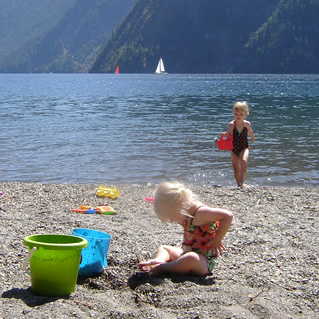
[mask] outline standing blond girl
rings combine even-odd
[[[161,221],[175,222],[181,225],[184,229],[184,239],[181,247],[177,247],[165,245],[161,245],[158,249],[156,257],[153,259],[139,263],[139,268],[143,271],[153,275],[165,273],[174,273],[198,275],[204,275],[210,273],[213,269],[215,265],[217,257],[225,250],[222,240],[227,232],[232,222],[233,218],[232,212],[226,209],[216,208],[209,207],[197,201],[191,190],[177,182],[166,182],[160,184],[155,193],[154,200],[154,209],[157,216]]]
[[[233,111],[234,119],[229,124],[228,130],[228,134],[233,135],[233,149],[231,152],[231,158],[235,177],[238,187],[245,187],[245,180],[247,173],[247,164],[249,155],[248,136],[249,134],[252,144],[255,140],[253,131],[251,127],[251,123],[245,120],[249,113],[248,104],[245,102],[236,102],[233,107]]]

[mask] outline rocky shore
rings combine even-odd
[[[0,236],[0,285],[1,289],[0,318],[193,318],[313,318],[319,316],[319,261],[318,257],[319,237],[318,231],[319,219],[319,188],[249,187],[245,189],[230,187],[217,187],[189,185],[205,204],[213,206],[227,207],[234,212],[235,220],[224,240],[228,252],[221,257],[212,275],[204,277],[173,275],[150,277],[138,270],[136,253],[145,258],[153,257],[159,244],[180,245],[182,238],[182,228],[178,225],[162,223],[156,219],[151,203],[145,201],[145,196],[151,196],[156,185],[145,184],[125,185],[112,185],[120,188],[121,194],[116,200],[96,198],[97,185],[22,183],[1,183],[0,189],[4,193],[0,197]],[[23,243],[24,237],[39,233],[71,234],[73,228],[89,228],[105,232],[113,236],[107,257],[108,265],[101,274],[87,278],[78,278],[75,292],[65,297],[47,297],[34,295],[30,285],[30,276],[21,269],[29,250]],[[117,211],[117,215],[98,215],[74,213],[70,210],[81,205],[96,206],[109,204]]]

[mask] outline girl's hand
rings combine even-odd
[[[212,239],[210,243],[211,245],[212,255],[217,258],[217,257],[222,256],[223,252],[224,251],[226,250],[225,246],[222,244],[221,240],[215,237],[215,238]]]
[[[226,136],[227,139],[231,139],[232,138],[232,134],[228,132],[227,132],[225,136]]]

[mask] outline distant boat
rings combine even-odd
[[[164,64],[162,58],[160,58],[155,72],[157,74],[167,74],[167,72],[165,70]]]
[[[113,73],[118,74],[119,74],[119,66],[116,66],[115,72]]]

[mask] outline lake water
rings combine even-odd
[[[318,146],[319,126],[319,75],[200,75],[84,74],[0,74],[0,148],[0,181],[115,184],[120,183],[156,183],[166,180],[177,180],[199,184],[222,185],[235,185],[229,152],[220,152],[211,140],[226,130],[232,117],[232,104],[239,100],[246,100],[250,106],[250,114],[247,119],[251,121],[256,140],[251,149],[248,165],[247,185],[318,186],[319,180]]]

